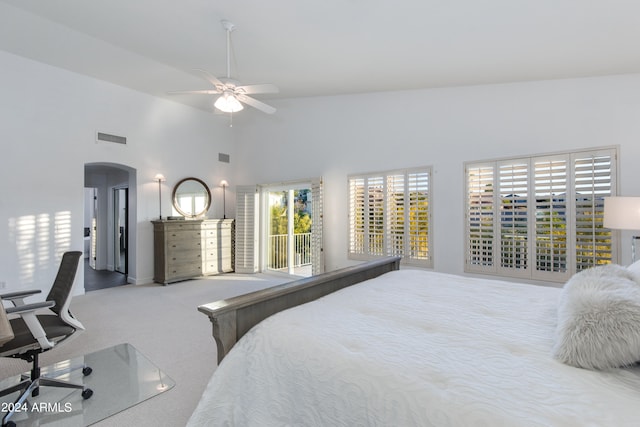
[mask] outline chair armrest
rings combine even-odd
[[[44,301],[46,302],[34,303],[28,304],[15,307],[9,307],[5,309],[7,314],[20,314],[24,313],[31,312],[44,308],[50,308],[55,306],[55,301]]]
[[[37,316],[34,311],[44,308],[50,308],[55,305],[55,301],[45,301],[45,302],[29,304],[15,307],[10,307],[6,309],[7,314],[19,314],[22,319],[27,326],[32,335],[38,342],[41,349],[45,350],[53,347],[55,343],[48,340],[46,333]]]
[[[0,294],[0,300],[10,301],[15,307],[25,305],[24,298],[40,293],[41,293],[41,290],[25,290],[21,291],[17,291],[4,294]]]
[[[23,291],[17,291],[4,294],[0,294],[0,299],[9,301],[18,298],[22,298],[37,294],[43,292],[40,290],[25,290]]]

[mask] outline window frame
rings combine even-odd
[[[348,209],[348,222],[347,245],[348,258],[356,260],[369,260],[389,256],[401,256],[401,264],[429,268],[433,268],[433,224],[432,217],[433,171],[431,166],[417,167],[347,175]],[[381,240],[376,244],[369,239],[374,237]],[[362,192],[356,192],[354,185],[360,186]],[[372,221],[376,223],[375,230],[370,229]],[[393,197],[399,193],[402,187],[402,197]],[[372,188],[377,189],[375,194],[369,195]],[[418,207],[426,201],[426,209]],[[420,214],[419,219],[415,220],[415,212]],[[417,212],[411,206],[418,206]],[[426,251],[422,247],[426,242]],[[359,217],[360,224],[356,223]]]
[[[464,272],[554,282],[564,282],[576,272],[596,263],[617,263],[619,256],[619,234],[602,226],[603,197],[618,195],[618,146],[595,148],[477,161],[466,161],[463,168],[464,180]],[[592,253],[591,260],[578,256],[579,243],[588,241],[581,239],[576,221],[590,219],[591,247],[598,247]],[[524,246],[505,251],[504,224],[526,222],[526,232],[524,226],[513,230],[524,233],[513,233],[513,241],[524,242]],[[501,181],[500,170],[514,164],[526,165],[525,182],[522,182],[522,170],[511,176],[507,172]],[[587,163],[591,162],[591,175],[581,167]],[[511,207],[512,221],[504,220],[509,213],[505,207]],[[597,244],[602,241],[609,250],[603,251]],[[591,185],[591,193],[579,193]],[[609,259],[599,260],[601,254],[610,255]],[[508,203],[518,203],[519,213],[515,211],[516,207]],[[601,171],[608,170],[608,175],[601,175]],[[588,208],[583,207],[586,202],[591,203]],[[476,179],[471,179],[471,173],[475,173]]]

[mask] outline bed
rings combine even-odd
[[[636,426],[640,419],[640,367],[622,358],[623,367],[601,368],[574,366],[558,359],[562,323],[575,314],[575,301],[563,289],[451,275],[421,270],[401,269],[396,258],[349,268],[248,295],[199,307],[212,321],[220,362],[191,418],[188,425],[265,426],[301,425],[320,426],[576,426]],[[616,283],[625,282],[632,300],[640,296],[638,276],[622,268],[584,277],[580,285],[587,280],[612,294],[604,277]],[[636,331],[623,331],[626,335],[614,343],[608,330],[603,349],[631,342],[632,351],[638,351]],[[589,328],[564,336],[568,342],[591,332]],[[592,362],[598,363],[607,352],[595,351]],[[580,290],[580,304],[584,303],[584,290]],[[590,295],[602,296],[589,287]]]

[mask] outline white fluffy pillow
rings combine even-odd
[[[558,322],[553,350],[553,356],[560,361],[573,366],[590,369],[607,369],[628,366],[640,361],[640,284],[636,282],[637,276],[626,268],[615,265],[590,268],[574,275],[564,286],[558,309]]]
[[[640,260],[639,260],[637,261],[636,261],[627,267],[628,269],[638,277],[640,277]]]

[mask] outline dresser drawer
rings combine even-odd
[[[232,234],[231,228],[227,228],[222,230],[218,229],[214,229],[202,230],[203,236],[205,238],[215,238],[230,239]]]
[[[188,240],[189,241],[199,241],[202,237],[202,232],[199,230],[184,230],[180,231],[171,231],[165,233],[165,238],[167,242],[182,241]]]
[[[207,248],[203,251],[205,260],[219,260],[228,258],[230,259],[232,254],[231,253],[231,247],[223,248],[219,248],[213,247],[211,248]]]
[[[181,251],[178,250],[167,253],[166,260],[167,265],[171,266],[175,264],[194,263],[201,263],[202,261],[203,254],[201,250],[194,251],[190,250]]]
[[[165,232],[173,232],[194,231],[192,230],[198,231],[202,228],[200,221],[187,221],[183,222],[181,221],[179,222],[169,222],[165,223],[163,228]]]
[[[214,274],[227,272],[231,272],[232,268],[231,257],[228,257],[220,259],[213,258],[209,258],[205,259],[204,265],[204,269],[203,274]]]
[[[197,251],[202,250],[202,243],[200,239],[196,240],[181,240],[167,241],[166,244],[167,250],[167,254],[173,254],[174,252],[189,251]]]
[[[202,229],[205,230],[217,229],[220,230],[230,230],[232,227],[232,222],[228,220],[226,221],[204,221],[202,225]]]
[[[213,239],[212,238],[204,240],[203,245],[204,250],[208,252],[208,251],[213,250],[230,251],[231,247],[231,239]]]
[[[183,278],[197,277],[202,275],[202,263],[184,263],[186,264],[167,265],[167,281]]]

